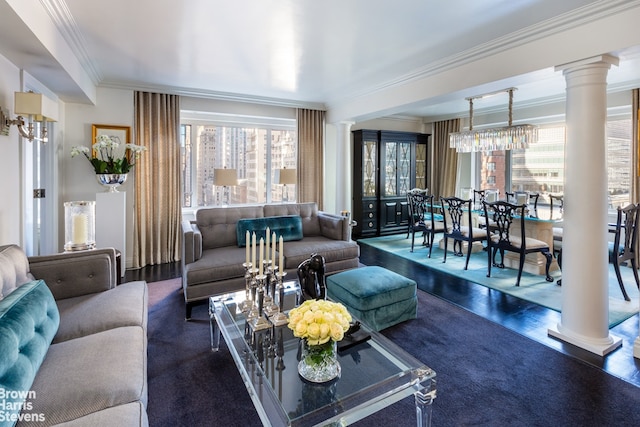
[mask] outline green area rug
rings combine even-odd
[[[519,288],[515,286],[517,270],[508,268],[502,269],[493,267],[490,279],[486,277],[487,269],[487,255],[484,251],[471,254],[468,270],[464,270],[465,257],[457,257],[450,252],[447,256],[447,262],[442,263],[444,252],[436,246],[433,250],[431,259],[427,258],[429,249],[421,246],[422,239],[417,235],[414,253],[410,252],[410,238],[406,238],[406,234],[359,239],[358,243],[365,244],[410,260],[426,266],[487,287],[546,307],[561,312],[561,287],[554,282],[546,282],[544,275],[534,275],[523,271]],[[631,298],[630,302],[625,301],[620,290],[613,267],[609,265],[609,328],[613,327],[638,313],[639,305],[639,293],[634,281],[632,269],[625,267],[621,268],[626,290]],[[551,273],[556,279],[560,277],[560,271],[556,271]],[[436,244],[441,239],[436,236]]]

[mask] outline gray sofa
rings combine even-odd
[[[147,426],[147,284],[143,281],[125,283],[117,286],[116,256],[114,248],[27,258],[21,248],[15,245],[0,246],[0,274],[2,282],[0,298],[0,389],[4,398],[3,406],[10,409],[3,414],[0,426],[118,426]]]
[[[256,206],[202,208],[198,210],[194,221],[182,221],[183,240],[181,261],[182,265],[182,277],[187,319],[191,318],[191,309],[193,305],[203,302],[210,296],[244,289],[245,284],[243,264],[246,258],[243,233],[244,228],[261,232],[260,228],[266,224],[278,222],[286,224],[277,234],[284,233],[288,238],[283,247],[284,268],[287,273],[286,279],[295,280],[298,266],[315,252],[325,258],[327,274],[359,267],[359,247],[351,238],[350,222],[347,218],[319,211],[316,203],[288,203]],[[264,219],[253,224],[258,228],[251,228],[244,219]],[[301,225],[301,230],[292,230],[286,227],[296,227],[292,223]],[[239,230],[238,223],[241,219],[244,226]],[[297,222],[291,221],[294,216]]]

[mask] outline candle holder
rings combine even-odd
[[[250,323],[252,329],[255,335],[256,332],[271,328],[271,324],[264,316],[264,297],[266,276],[264,274],[256,276],[257,288],[257,308],[258,314]]]
[[[275,289],[278,295],[278,301],[277,310],[270,318],[270,319],[274,326],[283,326],[288,324],[288,318],[284,312],[284,276],[286,275],[286,271],[281,273],[276,273],[276,277],[274,282],[276,282]]]
[[[252,265],[250,262],[244,262],[243,265],[245,272],[244,279],[245,277],[245,301],[242,302],[239,307],[242,313],[246,313],[250,311],[253,305],[253,301],[251,291],[251,282],[253,278]]]
[[[96,245],[95,238],[95,201],[73,201],[64,203],[65,213],[65,238],[64,251],[77,251],[94,249]]]

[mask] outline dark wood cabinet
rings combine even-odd
[[[429,134],[374,130],[358,130],[353,132],[354,153],[353,202],[353,219],[358,222],[353,231],[355,237],[368,237],[399,232],[407,229],[409,216],[406,198],[407,192],[414,187],[426,188],[428,167],[427,157]]]

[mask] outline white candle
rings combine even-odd
[[[276,233],[274,232],[273,231],[271,243],[272,245],[271,251],[272,249],[271,255],[271,259],[274,265],[276,261]],[[275,270],[275,264],[274,266],[274,272]]]
[[[249,264],[250,262],[250,233],[248,229],[246,232],[245,244],[246,248],[246,255],[245,260],[246,264]]]
[[[270,229],[271,228],[267,227],[266,232],[266,238],[265,245],[266,251],[265,258],[268,264],[269,258],[269,253],[270,235]]]
[[[255,268],[256,266],[256,238],[255,231],[252,235],[252,259],[251,257],[252,267]]]
[[[283,236],[280,236],[279,241],[279,270],[282,275],[284,268],[284,264],[283,245]]]
[[[87,243],[88,237],[88,216],[85,214],[73,214],[72,217],[72,244],[83,244]]]
[[[259,244],[260,245],[259,250],[259,259],[260,257],[259,264],[259,275],[262,276],[263,274],[263,269],[264,249],[264,240],[261,236]]]

